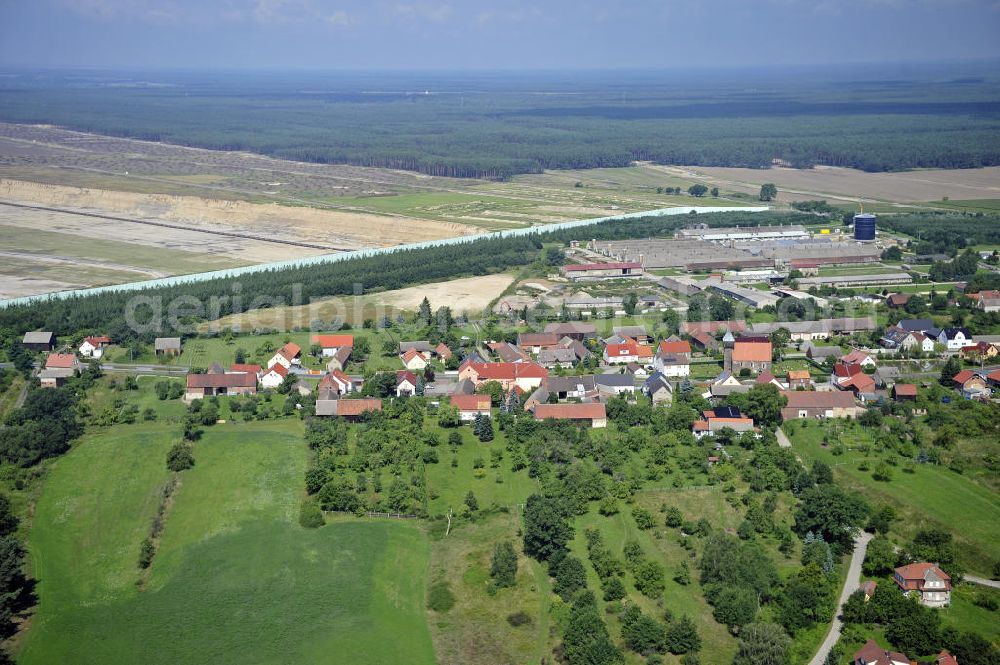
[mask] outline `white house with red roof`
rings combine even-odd
[[[421,352],[414,348],[410,348],[399,355],[401,361],[408,371],[422,371],[428,366],[427,357]]]
[[[921,604],[931,607],[942,607],[950,604],[950,596],[952,588],[950,577],[935,564],[924,562],[919,562],[902,566],[895,569],[893,579],[905,595],[915,595]]]
[[[603,357],[605,363],[610,364],[625,364],[632,363],[647,364],[653,359],[654,351],[652,347],[640,344],[634,339],[630,337],[623,337],[620,343],[611,342],[605,345]]]
[[[418,381],[417,375],[408,370],[398,370],[396,373],[396,383],[395,392],[397,397],[407,396],[411,396],[415,395]]]
[[[461,421],[466,422],[474,421],[479,416],[491,416],[491,396],[484,394],[453,394],[448,398],[452,406],[457,407]]]
[[[78,349],[81,356],[98,359],[102,357],[105,348],[111,344],[110,338],[106,336],[87,336]]]
[[[280,363],[276,363],[269,367],[268,371],[263,374],[260,380],[262,387],[267,388],[276,388],[282,384],[285,378],[289,373],[289,368]]]
[[[334,356],[341,348],[352,348],[354,345],[354,339],[353,335],[345,334],[322,334],[318,335],[311,336],[311,344],[317,344],[321,347],[323,356]]]
[[[280,348],[268,362],[268,369],[280,364],[286,371],[294,365],[300,365],[301,349],[297,344],[289,342]]]
[[[685,340],[663,340],[658,345],[653,363],[657,371],[668,377],[682,377],[690,375],[690,358],[692,350],[689,342]]]
[[[881,647],[874,640],[870,639],[855,654],[851,665],[911,665],[911,661],[906,655],[899,652],[891,652]]]
[[[335,370],[328,373],[321,378],[318,387],[318,399],[333,399],[341,395],[347,394],[354,391],[354,385],[350,377],[340,370]]]
[[[540,386],[548,376],[548,369],[532,362],[504,363],[487,362],[482,363],[466,360],[459,368],[458,376],[460,380],[469,379],[476,387],[489,381],[496,381],[502,386],[505,392],[509,392],[512,388],[517,387],[525,393],[529,393]]]

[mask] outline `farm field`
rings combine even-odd
[[[499,274],[468,277],[364,295],[338,298],[310,303],[306,305],[293,305],[256,310],[226,317],[200,325],[202,329],[221,330],[227,328],[246,330],[265,328],[280,330],[309,326],[312,321],[332,321],[338,318],[356,326],[366,319],[378,320],[384,315],[394,316],[397,311],[416,311],[425,296],[436,307],[447,304],[455,314],[466,312],[476,317],[513,282],[514,276],[508,273]]]
[[[660,167],[665,173],[679,177],[701,177],[725,190],[758,193],[761,184],[771,182],[779,188],[779,202],[815,198],[829,198],[833,204],[838,200],[855,201],[859,200],[920,205],[947,208],[950,202],[939,201],[942,197],[963,201],[974,199],[996,199],[1000,186],[1000,167],[989,167],[978,169],[926,169],[893,173],[869,173],[853,169],[824,166],[817,166],[811,169],[772,168],[767,170],[719,167],[680,166],[676,167]]]
[[[29,545],[35,577],[39,579],[40,607],[18,657],[20,663],[166,663],[189,662],[244,663],[324,662],[334,652],[355,663],[413,662],[434,663],[434,655],[424,618],[424,577],[428,556],[427,538],[415,524],[338,520],[321,529],[307,532],[296,524],[306,452],[298,420],[213,427],[196,446],[197,466],[185,473],[173,499],[156,559],[143,589],[137,588],[139,543],[147,531],[168,473],[164,467],[165,452],[177,434],[162,424],[127,426],[89,435],[53,467],[37,509]]]
[[[869,440],[857,425],[847,430],[841,439],[849,450],[842,455],[834,455],[831,450],[820,445],[828,426],[811,422],[806,429],[796,425],[785,428],[795,450],[807,464],[820,459],[832,467],[837,481],[864,494],[871,503],[884,503],[895,506],[901,519],[893,526],[893,531],[909,539],[921,528],[933,526],[952,532],[957,542],[960,561],[972,573],[989,577],[996,558],[996,543],[1000,541],[1000,495],[975,481],[942,466],[918,465],[914,473],[905,473],[898,468],[889,482],[874,481],[871,471],[861,471],[856,467],[864,459],[874,461],[880,458],[874,454],[864,455],[852,447]]]

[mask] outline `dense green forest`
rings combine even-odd
[[[257,74],[203,75],[170,73],[87,76],[54,73],[14,75],[0,81],[0,120],[50,123],[86,131],[218,149],[246,150],[294,160],[415,170],[432,175],[501,179],[545,169],[625,166],[638,159],[670,164],[767,168],[776,160],[803,168],[818,164],[887,171],[924,167],[968,168],[1000,164],[1000,83],[988,73],[982,78],[915,71],[902,80],[864,80],[871,72],[786,72],[784,77],[745,79],[745,74],[635,73],[444,75]]]

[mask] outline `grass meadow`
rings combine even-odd
[[[297,518],[306,453],[298,420],[210,427],[195,447],[196,467],[181,474],[156,557],[143,587],[137,563],[140,543],[147,533],[169,475],[163,460],[178,428],[162,423],[122,426],[88,435],[53,466],[37,506],[29,542],[33,573],[38,579],[39,607],[20,649],[19,663],[319,663],[332,661],[359,663],[434,663],[434,652],[424,618],[424,590],[429,548],[426,536],[416,523],[340,520],[312,532],[298,527]]]
[[[868,441],[860,426],[850,426],[841,438],[850,450],[838,456],[820,444],[829,424],[810,422],[807,428],[785,428],[796,452],[808,466],[815,460],[821,460],[831,465],[838,483],[862,494],[873,504],[894,505],[900,518],[893,526],[893,532],[909,540],[919,529],[934,526],[954,534],[961,563],[971,572],[988,577],[997,556],[997,544],[1000,540],[1000,496],[973,480],[942,466],[918,465],[914,473],[905,473],[898,468],[889,482],[874,481],[871,471],[860,471],[857,466],[867,458],[872,469],[880,456],[874,452],[863,454],[852,446]]]

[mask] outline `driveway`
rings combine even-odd
[[[982,578],[966,574],[963,577],[964,581],[983,586],[1000,589],[1000,581]]]
[[[837,609],[829,631],[815,656],[810,660],[809,665],[823,665],[830,651],[839,640],[843,629],[843,622],[840,615],[840,611],[850,595],[860,587],[862,567],[868,544],[873,535],[863,531],[856,540],[845,582],[837,605]]]

